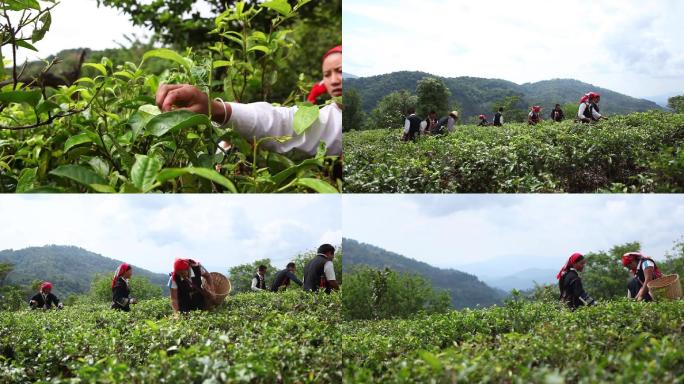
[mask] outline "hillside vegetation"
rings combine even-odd
[[[460,308],[480,306],[488,306],[501,303],[505,292],[491,288],[474,276],[463,272],[451,269],[441,269],[419,261],[405,257],[372,245],[361,243],[351,239],[343,239],[343,246],[345,253],[345,260],[344,265],[345,271],[353,270],[354,266],[365,265],[380,270],[387,268],[399,272],[408,272],[420,275],[428,280],[435,289],[447,291],[450,295],[453,308]]]
[[[392,92],[404,90],[414,92],[419,81],[427,76],[440,79],[452,93],[448,104],[461,106],[461,116],[468,116],[493,113],[495,103],[509,96],[519,96],[521,107],[526,108],[532,105],[541,105],[549,113],[555,104],[577,103],[580,96],[590,91],[601,92],[603,109],[611,114],[621,114],[646,111],[653,109],[661,110],[662,108],[652,101],[635,98],[573,79],[554,79],[520,85],[506,80],[471,77],[462,77],[448,78],[435,76],[422,72],[401,71],[377,76],[358,78],[345,78],[345,89],[355,89],[361,98],[363,110],[368,113],[376,106],[381,99]]]

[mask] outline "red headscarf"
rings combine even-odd
[[[567,271],[570,267],[572,265],[580,261],[584,258],[582,254],[578,253],[573,253],[570,257],[566,263],[562,268],[557,275],[557,279],[560,279],[565,271]]]
[[[322,57],[322,61],[323,61],[329,56],[335,53],[342,53],[342,45],[337,45],[339,46],[336,46],[327,51]]]
[[[479,118],[481,119],[485,119],[486,117],[486,116],[481,114],[480,116],[479,114]]]
[[[51,283],[46,281],[41,284],[40,289],[41,292],[45,290],[46,289],[50,289],[50,291],[53,287]]]
[[[539,113],[541,110],[542,109],[541,106],[534,106],[533,105],[532,110],[535,113]]]
[[[327,92],[326,88],[323,81],[322,81],[315,84],[312,88],[309,95],[306,100],[314,104],[316,103],[316,99]],[[332,54],[337,53],[342,53],[342,47],[343,46],[339,45],[332,48],[325,53],[322,57],[322,61],[325,61],[326,58]]]
[[[622,262],[623,266],[628,267],[634,260],[638,260],[644,256],[641,253],[637,252],[627,252],[629,253],[625,253],[622,257]],[[630,268],[633,273],[636,273],[636,268]]]
[[[122,263],[117,269],[115,273],[114,277],[112,281],[112,286],[110,287],[114,288],[118,279],[126,272],[131,269],[130,265],[126,263]]]
[[[316,103],[316,99],[327,92],[327,90],[325,86],[323,81],[320,82],[315,84],[312,88],[309,95],[308,95],[307,99],[310,103],[315,104]]]
[[[178,258],[174,261],[173,268],[172,279],[176,280],[175,279],[176,275],[177,272],[189,269],[191,260],[189,259],[182,259]]]

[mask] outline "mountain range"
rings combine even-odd
[[[394,91],[407,90],[414,94],[418,81],[426,77],[434,77],[442,80],[451,92],[450,105],[458,105],[461,113],[464,117],[482,114],[491,114],[496,103],[509,96],[518,96],[520,100],[516,108],[526,109],[531,105],[542,105],[545,115],[557,104],[577,103],[580,97],[591,90],[602,94],[601,103],[602,112],[609,114],[620,114],[664,108],[652,101],[635,98],[573,79],[557,79],[521,84],[499,79],[491,79],[472,77],[460,77],[448,78],[435,76],[422,72],[401,71],[377,76],[355,78],[348,75],[345,79],[345,90],[355,89],[361,98],[363,111],[370,112],[383,97]]]
[[[50,281],[54,286],[54,291],[60,298],[75,294],[83,294],[89,291],[91,282],[94,276],[101,273],[112,274],[122,262],[73,246],[47,245],[40,247],[31,247],[19,250],[8,249],[0,251],[0,262],[8,262],[14,265],[13,271],[8,275],[6,284],[30,285],[34,280]],[[167,274],[156,273],[133,266],[135,276],[147,278],[152,284],[160,286],[166,291],[166,284],[169,278]]]
[[[501,303],[507,292],[490,287],[475,276],[453,269],[441,269],[430,265],[375,246],[359,242],[355,240],[344,238],[342,247],[344,251],[344,271],[350,271],[354,265],[364,265],[377,269],[387,268],[399,272],[408,272],[420,275],[431,281],[434,288],[446,290],[450,292],[453,306],[458,309],[478,306],[489,306]]]

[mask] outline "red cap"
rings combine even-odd
[[[538,113],[541,111],[542,107],[540,106],[533,106],[532,108],[533,112]]]
[[[49,282],[46,281],[42,283],[40,287],[40,290],[43,291],[47,289],[50,290],[53,288],[52,284]]]
[[[329,50],[323,55],[322,60],[323,61],[329,56],[332,54],[337,53],[342,53],[342,45],[339,45],[334,47]]]
[[[182,270],[186,270],[190,268],[190,264],[188,259],[183,259],[177,258],[174,262],[173,268],[175,273]]]

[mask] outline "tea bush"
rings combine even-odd
[[[168,298],[145,301],[133,306],[130,313],[117,312],[101,304],[67,306],[64,310],[0,312],[0,382],[107,383],[200,382],[211,383],[239,382],[248,383],[342,383],[341,348],[341,335],[339,331],[340,299],[338,294],[313,294],[293,290],[281,294],[265,293],[240,294],[230,298],[218,309],[211,312],[194,312],[176,319],[172,317]]]
[[[557,124],[546,122],[536,126],[514,123],[499,127],[457,126],[455,132],[439,137],[422,137],[416,142],[401,142],[401,129],[383,129],[347,132],[343,135],[345,158],[345,192],[355,193],[442,192],[684,192],[684,155],[681,148],[684,141],[684,115],[655,111],[612,117],[608,120],[589,125],[567,121]]]
[[[11,71],[0,70],[0,81],[10,82],[0,89],[0,192],[338,192],[342,182],[332,175],[336,157],[326,155],[324,143],[315,157],[306,158],[300,154],[278,154],[265,150],[262,145],[269,140],[284,141],[289,137],[243,138],[230,128],[222,128],[210,122],[209,117],[181,110],[161,113],[155,105],[155,94],[160,83],[186,83],[195,85],[210,96],[245,102],[266,100],[288,55],[298,45],[292,38],[292,31],[282,27],[283,22],[297,18],[300,9],[311,0],[298,0],[294,6],[283,0],[274,0],[250,6],[243,1],[217,16],[212,34],[218,41],[205,52],[177,52],[163,48],[147,51],[140,62],[115,63],[104,56],[100,62],[83,63],[84,74],[72,84],[51,88],[40,85],[56,61],[48,62],[40,75],[27,84],[20,81],[20,70],[15,61]],[[36,25],[31,38],[23,38],[22,24],[3,26],[1,43],[12,49],[35,49],[31,44],[43,38],[51,23],[50,10],[60,3],[41,4],[34,0],[8,2],[0,6],[3,12],[21,12]],[[302,99],[308,85],[301,74],[298,86],[286,99],[277,101],[283,105],[299,104],[294,123],[296,133],[302,133],[317,119],[318,107],[296,101]],[[264,32],[250,25],[255,14],[271,14],[269,30]],[[152,60],[163,60],[171,64],[171,70],[155,76],[148,68]],[[217,153],[217,142],[227,140],[232,148]],[[248,100],[248,95],[261,95],[258,100]],[[221,171],[214,170],[216,163],[221,165]]]
[[[684,335],[681,328],[684,320],[684,302],[637,303],[625,300],[602,303],[573,312],[554,304],[538,302],[510,301],[503,307],[457,311],[444,314],[420,315],[408,320],[355,321],[345,322],[342,327],[344,351],[344,378],[346,382],[363,383],[385,382],[390,383],[450,383],[465,382],[538,383],[649,382],[671,383],[684,381]]]

